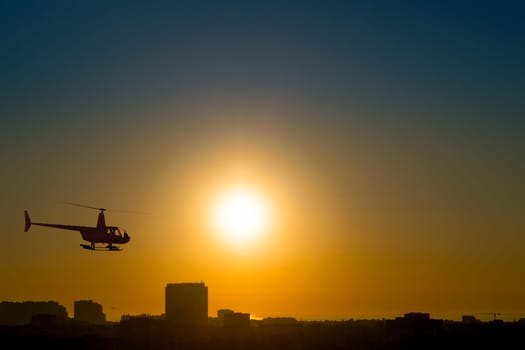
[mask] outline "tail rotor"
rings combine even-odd
[[[27,210],[24,211],[25,221],[25,227],[24,232],[28,232],[31,226],[31,221]]]

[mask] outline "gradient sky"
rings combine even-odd
[[[521,2],[474,2],[222,1],[111,2],[5,1],[0,6],[1,51],[0,60],[0,239],[0,300],[58,300],[72,314],[73,300],[92,299],[101,303],[110,319],[118,320],[121,314],[163,313],[165,283],[203,280],[209,286],[209,314],[224,307],[261,316],[293,316],[301,319],[391,317],[410,311],[430,312],[433,317],[459,318],[463,314],[500,312],[503,319],[525,318],[525,137],[525,9]],[[258,189],[270,202],[277,218],[271,230],[256,244],[240,252],[223,243],[209,226],[209,204],[217,193],[237,183]],[[94,226],[97,212],[64,205],[61,200],[150,214],[106,212],[107,223],[125,227],[133,239],[119,254],[81,250],[79,233],[39,227],[23,232],[23,209],[28,209],[34,221]]]

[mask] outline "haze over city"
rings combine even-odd
[[[209,316],[224,308],[250,313],[254,317],[288,316],[303,320],[397,317],[409,312],[427,312],[434,317],[459,320],[465,313],[489,321],[495,311],[504,321],[525,318],[525,240],[524,229],[525,127],[523,90],[525,85],[524,6],[518,2],[477,3],[455,2],[234,1],[87,3],[4,2],[0,6],[0,26],[4,34],[0,58],[0,162],[0,235],[3,247],[0,259],[0,301],[57,301],[72,311],[74,300],[89,299],[102,303],[109,320],[119,320],[122,314],[161,314],[164,309],[164,288],[167,283],[206,282]],[[65,201],[105,209],[106,224],[124,228],[132,239],[118,251],[89,251],[78,246],[84,242],[78,232],[35,226],[24,232],[24,209],[34,222],[96,226],[98,211],[64,204]]]

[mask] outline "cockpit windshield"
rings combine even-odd
[[[121,235],[120,236],[124,238],[129,238],[129,234],[128,236],[127,231],[126,229],[121,227],[120,230]]]
[[[106,234],[114,235],[115,236],[122,237],[122,234],[119,228],[117,227],[106,227]]]

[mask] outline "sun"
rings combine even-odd
[[[269,228],[270,222],[270,213],[268,204],[265,198],[261,194],[254,190],[247,188],[233,188],[223,192],[218,196],[212,210],[212,217],[213,225],[227,243],[239,246],[254,242]]]

